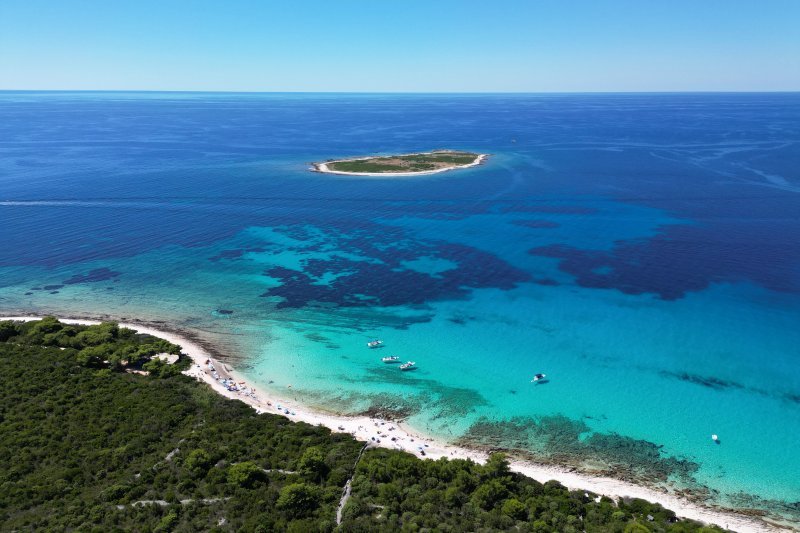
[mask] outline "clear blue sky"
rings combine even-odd
[[[800,0],[273,0],[0,0],[0,89],[88,89],[278,91],[436,91],[457,92],[510,91],[703,91],[800,90]]]

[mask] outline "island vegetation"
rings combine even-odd
[[[399,174],[436,172],[478,164],[485,156],[476,153],[450,150],[437,150],[428,152],[411,154],[346,159],[314,164],[318,171],[326,172],[357,174]]]
[[[556,482],[540,483],[509,471],[505,457],[495,453],[485,466],[466,460],[423,460],[406,453],[383,449],[367,449],[353,437],[270,414],[260,414],[243,403],[220,396],[209,388],[180,372],[192,363],[182,356],[172,365],[157,354],[181,352],[176,345],[108,323],[91,326],[66,325],[52,318],[27,323],[0,321],[0,515],[0,530],[7,531],[335,531],[401,531],[672,532],[721,531],[690,521],[677,521],[673,512],[642,500],[615,501],[582,491],[570,491]],[[352,494],[337,520],[337,511],[347,479],[351,479]]]

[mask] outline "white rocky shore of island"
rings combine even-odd
[[[436,174],[453,170],[463,169],[473,167],[480,165],[487,159],[489,154],[478,154],[474,161],[470,163],[462,165],[458,165],[430,170],[410,172],[353,172],[334,170],[327,166],[335,163],[366,160],[381,156],[361,157],[327,161],[322,163],[313,163],[311,170],[322,173],[352,176],[381,177],[402,177],[427,175]],[[422,155],[425,153],[413,153],[411,154],[402,154],[405,156]]]
[[[489,456],[482,452],[441,442],[398,422],[363,416],[341,416],[312,409],[291,398],[289,387],[286,394],[278,394],[248,385],[246,379],[223,362],[214,359],[210,353],[196,342],[173,332],[160,330],[144,324],[119,322],[119,326],[158,337],[181,346],[182,353],[192,359],[192,366],[184,373],[209,385],[216,392],[226,397],[244,402],[260,413],[272,413],[313,425],[322,425],[334,432],[348,433],[372,446],[401,450],[426,459],[469,459],[483,464]],[[512,459],[510,463],[511,469],[543,483],[554,479],[571,490],[583,490],[615,498],[639,498],[660,504],[681,517],[713,524],[740,532],[773,532],[782,530],[763,521],[730,512],[707,507],[670,493],[606,477],[598,477],[549,465],[536,464],[532,462]],[[99,320],[59,318],[62,323],[81,325],[100,324]],[[27,321],[40,320],[42,316],[5,316],[1,320]],[[230,390],[223,382],[236,384],[238,390]]]

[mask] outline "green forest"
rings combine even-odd
[[[494,454],[485,466],[462,460],[423,460],[407,453],[381,449],[367,449],[353,437],[270,414],[258,414],[242,402],[225,398],[180,372],[191,363],[183,356],[173,365],[153,356],[163,353],[180,354],[179,346],[108,323],[92,326],[65,325],[53,318],[24,323],[0,320],[0,531],[264,531],[400,531],[685,532],[722,530],[685,520],[677,521],[673,512],[642,500],[616,501],[580,491],[570,491],[554,481],[542,484],[511,471],[503,454]],[[346,482],[351,479],[352,492],[337,524],[337,510]]]
[[[337,161],[328,163],[329,170],[348,172],[365,173],[398,172],[415,172],[428,171],[448,167],[466,165],[475,161],[479,154],[467,152],[449,151],[435,151],[425,153],[378,157]]]

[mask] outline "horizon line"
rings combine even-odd
[[[200,94],[289,94],[368,95],[380,94],[391,95],[573,95],[584,94],[588,95],[639,94],[790,94],[800,93],[800,89],[784,90],[680,90],[672,91],[668,90],[640,91],[300,91],[277,91],[213,90],[152,89],[0,89],[0,93],[159,93]]]

